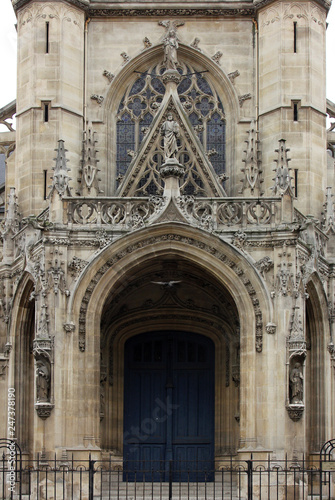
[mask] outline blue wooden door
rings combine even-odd
[[[128,341],[125,346],[124,443],[125,474],[128,480],[147,480],[164,481],[168,479],[169,467],[172,467],[173,480],[184,481],[198,481],[211,480],[214,461],[214,346],[211,340],[203,336],[181,332],[160,332],[136,336]]]

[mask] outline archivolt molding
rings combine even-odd
[[[84,352],[86,348],[86,326],[88,306],[92,295],[99,282],[102,278],[113,266],[122,262],[122,259],[131,254],[135,254],[138,250],[158,244],[165,241],[177,242],[191,247],[198,248],[204,252],[209,254],[223,263],[234,272],[237,277],[239,282],[247,293],[250,298],[254,312],[256,337],[255,338],[255,347],[257,352],[261,352],[263,344],[263,314],[260,305],[260,299],[255,287],[247,273],[242,269],[243,261],[240,266],[227,256],[227,252],[221,251],[217,248],[200,240],[200,238],[184,236],[177,231],[169,229],[164,234],[154,235],[130,244],[126,247],[122,247],[113,257],[107,260],[99,267],[90,281],[81,300],[79,315],[79,337],[78,339],[80,351]],[[238,258],[241,262],[241,257]]]

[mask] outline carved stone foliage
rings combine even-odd
[[[254,15],[254,9],[242,7],[233,9],[229,8],[225,9],[221,8],[213,9],[204,8],[200,9],[180,8],[169,8],[159,9],[155,8],[139,9],[122,9],[106,8],[88,9],[88,17],[104,16],[111,17],[139,16],[152,17],[160,16],[158,17],[195,16],[218,16],[229,17],[229,18],[241,15],[242,16],[250,16]],[[70,0],[73,2],[76,0]]]
[[[124,65],[128,62],[129,62],[131,58],[130,57],[126,52],[123,52],[120,54],[123,60],[123,65]]]
[[[104,76],[108,79],[109,83],[111,83],[115,77],[115,75],[110,72],[111,71],[105,70],[103,72],[103,76]]]
[[[267,257],[264,257],[255,263],[255,267],[257,268],[264,278],[265,278],[265,274],[268,273],[273,266],[274,264],[270,257],[266,256]]]
[[[273,323],[268,323],[266,326],[266,332],[269,334],[274,334],[276,333],[277,325]]]
[[[91,96],[91,100],[96,101],[101,107],[101,103],[102,104],[104,100],[104,96],[96,94],[92,94]]]
[[[57,156],[55,159],[56,165],[52,168],[54,172],[52,180],[52,186],[48,198],[51,198],[55,190],[61,198],[66,195],[70,196],[71,194],[69,186],[69,180],[71,180],[68,174],[70,170],[66,165],[68,161],[66,158],[66,151],[63,140],[58,140],[58,147],[55,151],[57,152]]]
[[[239,98],[239,104],[242,109],[242,107],[243,105],[246,100],[252,99],[252,97],[251,93],[249,93],[241,95],[237,98]]]
[[[223,55],[224,54],[220,51],[218,51],[212,56],[212,60],[216,62],[218,64],[220,64],[220,60]]]
[[[189,45],[193,48],[201,52],[201,49],[199,47],[200,39],[196,37],[192,43]]]
[[[145,48],[149,48],[153,45],[152,44],[150,41],[148,37],[145,37],[143,40],[144,46]]]
[[[256,332],[255,343],[256,352],[262,352],[263,336],[263,317],[256,291],[249,279],[244,275],[244,271],[240,268],[224,254],[219,252],[216,248],[209,246],[202,242],[176,234],[166,234],[158,237],[152,237],[137,243],[123,250],[117,254],[111,259],[106,262],[97,272],[90,282],[82,299],[79,317],[79,347],[80,351],[84,352],[86,347],[86,316],[89,302],[92,294],[95,288],[102,277],[109,269],[124,257],[135,252],[140,248],[144,248],[155,244],[156,242],[173,240],[180,241],[190,246],[198,247],[219,259],[232,269],[242,282],[252,302],[255,316],[255,328]]]
[[[248,132],[249,136],[247,142],[247,147],[244,151],[246,157],[242,160],[245,164],[244,168],[241,169],[244,175],[242,181],[241,193],[257,196],[262,196],[265,192],[261,190],[261,185],[263,181],[261,177],[262,172],[261,165],[261,154],[259,150],[258,132],[256,128],[255,122],[252,121]]]
[[[88,262],[76,256],[74,256],[70,262],[68,264],[68,268],[72,277],[78,277],[79,275],[86,266]]]
[[[240,230],[234,234],[232,241],[232,244],[236,247],[243,251],[243,248],[247,239],[247,234],[244,232]]]
[[[235,80],[235,77],[236,79],[239,75],[240,77],[240,72],[237,70],[235,70],[235,71],[228,74],[228,77],[233,84]]]
[[[275,161],[277,165],[275,169],[274,187],[272,189],[274,195],[288,195],[292,197],[294,196],[292,186],[290,173],[291,169],[289,168],[288,163],[291,160],[287,158],[287,154],[290,150],[286,148],[286,142],[284,138],[279,141],[279,147],[274,151],[277,152],[277,158]]]
[[[80,185],[79,190],[79,194],[83,196],[98,196],[102,191],[99,186],[99,181],[102,181],[98,176],[99,170],[97,166],[99,161],[97,158],[97,151],[96,147],[97,141],[91,125],[89,125],[88,130],[83,132],[83,139],[82,164],[81,169],[78,171],[81,175],[78,181]]]

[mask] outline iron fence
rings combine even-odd
[[[35,460],[29,460],[19,457],[15,460],[14,469],[9,470],[9,455],[3,452],[0,467],[1,498],[15,500],[142,500],[268,500],[292,500],[335,499],[333,472],[319,462],[314,463],[303,458],[299,460],[275,460],[270,457],[263,461],[254,459],[252,455],[245,461],[239,460],[234,456],[218,460],[209,468],[209,462],[183,460],[166,462],[162,460],[133,462],[120,460],[111,455],[108,460],[78,460],[72,455],[71,459],[59,460],[48,460],[39,457]]]

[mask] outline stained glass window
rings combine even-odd
[[[150,68],[144,73],[139,74],[132,84],[127,89],[120,104],[117,115],[117,132],[116,136],[117,144],[117,178],[121,181],[147,134],[164,97],[165,89],[161,77],[165,69],[161,64]],[[189,119],[190,124],[203,147],[205,153],[210,152],[209,159],[217,175],[224,173],[225,169],[225,115],[221,101],[205,72],[198,72],[188,64],[180,63],[178,70],[183,77],[177,88],[180,101]],[[179,141],[179,149],[178,158],[186,168],[186,173],[184,179],[181,183],[181,191],[185,194],[200,195],[204,193],[204,187],[197,169],[196,161]],[[158,145],[157,150],[150,160],[150,166],[139,181],[137,191],[139,195],[158,194],[162,193],[162,182],[159,175],[159,167],[163,161],[162,152],[162,145]]]
[[[131,158],[128,154],[129,150],[135,150],[135,138],[134,129],[135,131],[134,123],[128,113],[124,113],[120,118],[117,123],[117,176],[124,176],[129,165]]]

